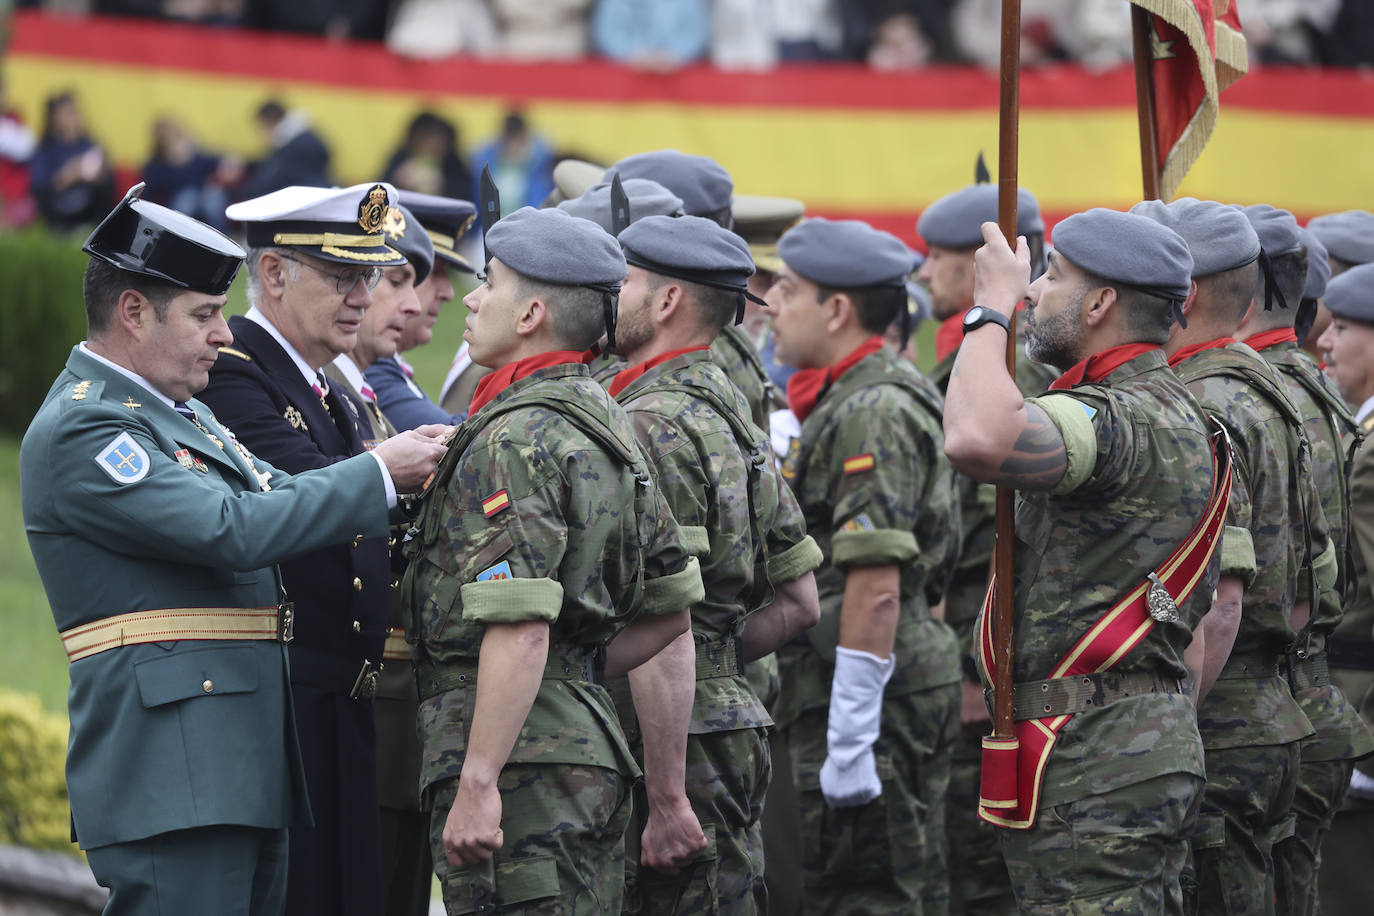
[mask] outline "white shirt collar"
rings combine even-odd
[[[314,386],[318,384],[316,372],[262,312],[254,305],[246,314],[245,318],[254,322],[264,328],[284,350],[302,374],[308,385]]]
[[[368,399],[364,389],[371,390],[366,384],[363,374],[348,354],[340,354],[333,360],[333,364],[345,378],[353,390],[374,403],[376,397]]]
[[[1372,413],[1374,413],[1374,397],[1371,397],[1362,404],[1356,414],[1356,419],[1357,423],[1361,423]]]
[[[172,399],[166,396],[159,391],[145,378],[95,352],[88,348],[84,341],[79,344],[79,349],[86,355],[103,365],[115,371],[148,390],[152,395],[170,407],[174,407],[175,403]]]

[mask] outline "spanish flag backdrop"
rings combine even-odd
[[[643,73],[604,62],[521,64],[458,58],[429,63],[396,57],[378,45],[120,19],[72,18],[32,11],[15,14],[4,64],[7,102],[38,130],[45,96],[62,89],[76,91],[93,134],[122,170],[134,175],[149,155],[153,121],[166,113],[179,117],[205,148],[256,157],[265,151],[252,114],[269,95],[306,110],[331,149],[336,180],[352,183],[375,179],[415,113],[427,107],[455,121],[468,148],[497,132],[504,110],[515,105],[560,149],[606,163],[636,151],[669,147],[712,156],[732,172],[738,192],[799,197],[813,213],[862,217],[915,243],[914,219],[927,203],[972,181],[978,150],[994,162],[997,142],[997,75],[959,67],[884,74],[849,65],[784,66],[764,73],[728,73],[701,64],[670,74]],[[1177,193],[1238,203],[1268,202],[1306,217],[1333,210],[1374,207],[1374,73],[1297,68],[1256,68],[1221,96],[1217,130]],[[1049,220],[1091,206],[1127,207],[1141,196],[1133,81],[1129,67],[1098,74],[1063,65],[1023,73],[1020,182],[1038,196]]]

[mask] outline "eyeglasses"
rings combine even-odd
[[[342,295],[348,294],[361,279],[369,291],[375,289],[383,275],[383,271],[381,267],[355,268],[346,268],[338,273],[329,272],[310,263],[282,252],[278,252],[279,256],[283,258],[305,266],[324,276],[335,279],[337,292]]]

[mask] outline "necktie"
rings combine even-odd
[[[185,402],[175,402],[173,406],[178,413],[193,423],[196,422],[196,415],[194,410]]]
[[[320,400],[327,412],[330,412],[330,406],[326,398],[329,393],[329,386],[327,378],[322,371],[316,370],[316,383],[311,386],[313,391]]]
[[[377,398],[374,390],[365,384],[362,384],[360,388],[360,392],[366,400],[373,404],[377,404]]]

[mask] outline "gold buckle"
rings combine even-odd
[[[375,697],[378,687],[382,667],[379,663],[375,668],[370,660],[364,660],[361,669],[349,694],[350,698],[357,699],[371,699]]]
[[[288,644],[294,640],[294,602],[287,601],[278,606],[278,638],[281,643]]]

